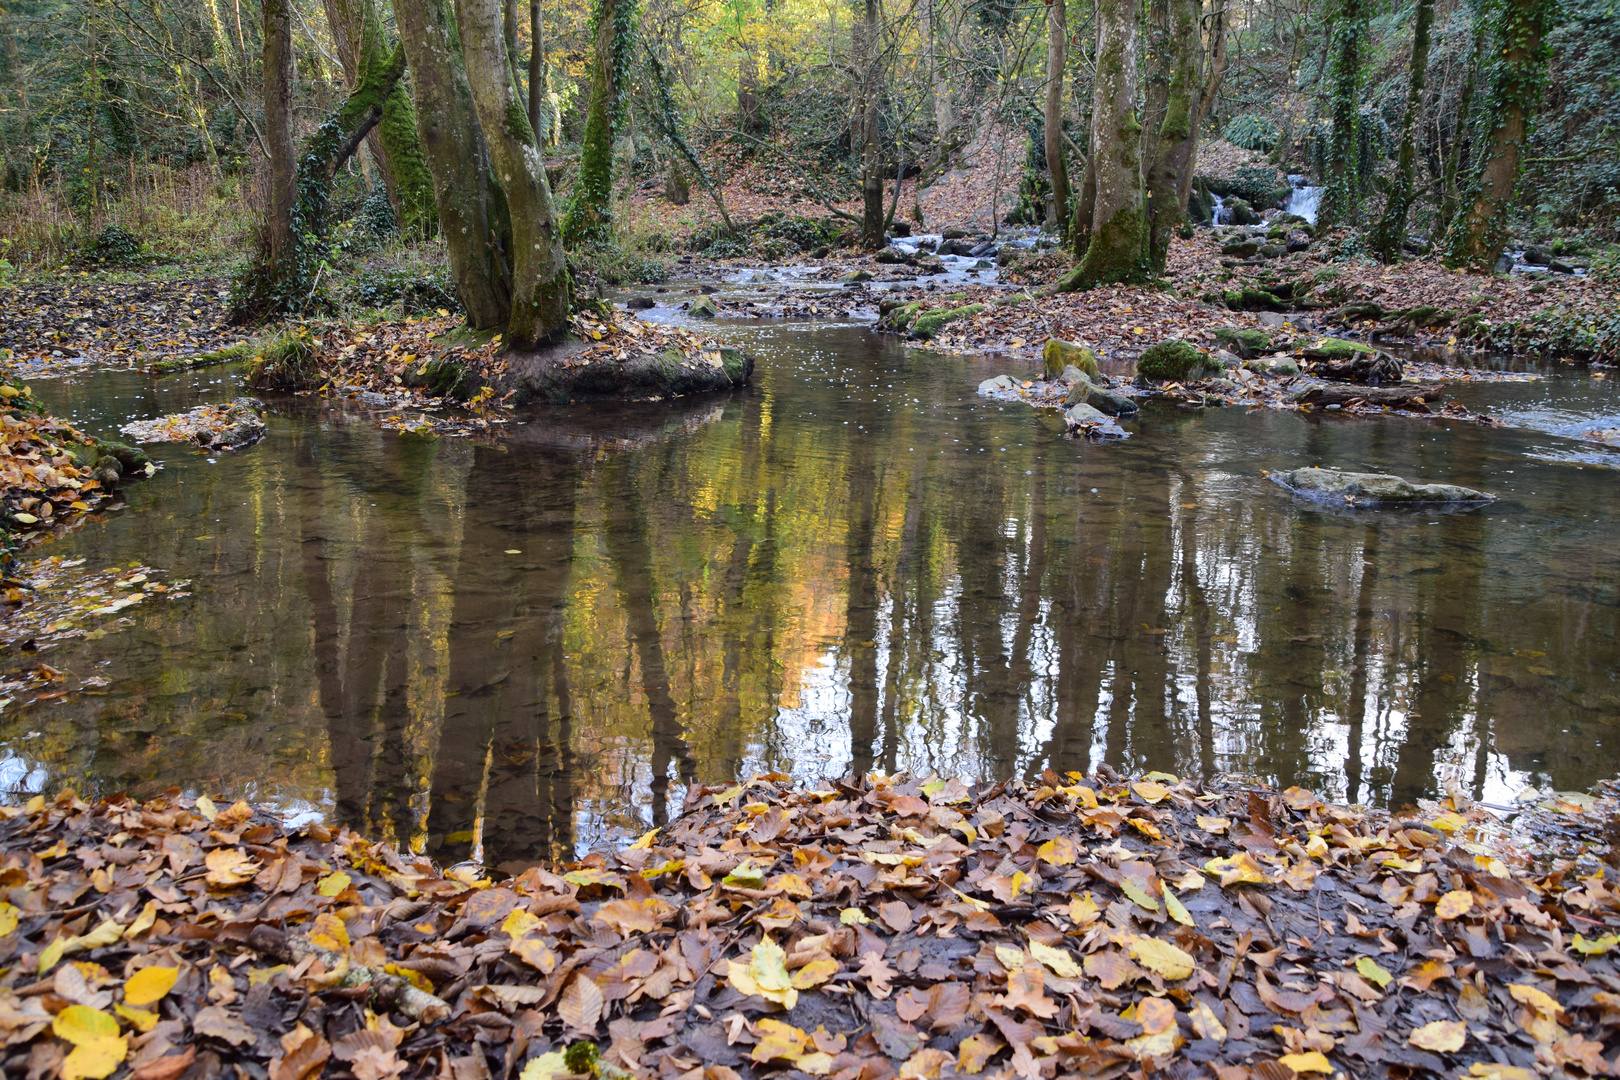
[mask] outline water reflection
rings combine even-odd
[[[0,721],[5,782],[15,791],[58,784],[148,794],[181,783],[315,811],[453,862],[472,857],[506,868],[611,842],[676,815],[688,786],[774,768],[805,778],[901,768],[1029,779],[1045,768],[1249,773],[1359,801],[1400,805],[1454,783],[1489,799],[1527,782],[1576,788],[1615,771],[1620,722],[1610,474],[1537,459],[1547,436],[1460,426],[1149,408],[1125,445],[1073,443],[1053,422],[970,393],[987,368],[901,348],[852,329],[747,331],[762,359],[759,387],[724,400],[538,414],[500,447],[382,434],[365,419],[285,401],[260,447],[213,463],[175,448],[161,477],[129,491],[130,511],[56,545],[106,566],[140,559],[196,581],[189,607],[141,612],[110,637],[56,648],[42,659],[112,680],[105,694],[11,708]],[[1309,462],[1375,467],[1497,490],[1503,502],[1465,515],[1344,515],[1294,502],[1262,472]],[[117,426],[113,397],[148,415],[231,393],[223,380],[158,385],[111,373],[77,386],[41,386],[93,429]],[[1608,407],[1603,384],[1560,388]]]

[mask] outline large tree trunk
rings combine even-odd
[[[1499,11],[1497,33],[1501,59],[1495,68],[1490,105],[1493,110],[1489,131],[1488,150],[1479,178],[1475,200],[1467,216],[1455,224],[1449,246],[1449,261],[1483,270],[1492,269],[1507,242],[1507,211],[1519,174],[1530,122],[1539,103],[1546,76],[1546,61],[1542,46],[1556,6],[1553,0],[1506,0]]]
[[[461,55],[456,25],[447,0],[394,0],[395,13],[412,75],[418,137],[433,183],[433,195],[457,296],[473,329],[490,330],[506,323],[510,309],[509,277],[505,260],[499,191],[490,180],[489,160]]]
[[[1447,236],[1461,200],[1457,184],[1458,175],[1464,172],[1464,163],[1470,151],[1470,130],[1472,126],[1473,100],[1479,79],[1481,54],[1484,47],[1486,23],[1482,14],[1476,14],[1473,43],[1458,101],[1451,144],[1445,162],[1441,188],[1441,196],[1433,227],[1433,236]]]
[[[574,201],[565,227],[570,247],[584,242],[604,242],[610,235],[614,161],[614,147],[622,105],[623,81],[628,72],[635,22],[635,0],[598,0],[593,18],[595,38],[590,87],[590,97]]]
[[[1332,24],[1333,54],[1330,81],[1330,145],[1325,194],[1319,214],[1319,228],[1354,223],[1359,203],[1362,184],[1359,167],[1359,99],[1364,62],[1363,49],[1367,35],[1367,0],[1341,0]]]
[[[510,348],[549,341],[566,326],[570,310],[570,287],[560,229],[539,150],[514,78],[503,38],[500,0],[459,0],[458,19],[467,74],[495,173],[503,190],[510,217],[511,253],[511,302],[505,341]]]
[[[1148,167],[1147,206],[1149,221],[1149,259],[1153,274],[1163,274],[1172,232],[1184,219],[1184,206],[1179,198],[1183,179],[1192,172],[1197,138],[1193,120],[1199,111],[1198,28],[1202,0],[1158,0],[1154,6],[1160,41],[1158,49],[1160,70],[1156,79],[1157,96],[1163,103],[1162,110],[1150,111],[1149,117],[1159,117]]]
[[[1434,0],[1418,0],[1410,67],[1409,89],[1399,149],[1396,176],[1389,192],[1384,213],[1371,238],[1371,246],[1384,262],[1389,263],[1399,258],[1406,233],[1407,215],[1413,200],[1416,160],[1416,129],[1425,87],[1431,27],[1434,15]]]
[[[876,250],[884,246],[883,174],[880,137],[881,79],[878,0],[865,0],[865,16],[857,30],[861,48],[857,77],[859,81],[857,126],[861,150],[863,207],[861,238],[862,248]]]
[[[383,103],[378,124],[367,136],[367,144],[381,169],[397,217],[403,229],[418,234],[430,234],[436,225],[431,179],[417,137],[415,111],[403,81],[396,81]],[[350,93],[358,91],[371,73],[389,62],[392,51],[385,41],[381,24],[372,0],[324,0],[328,22]]]
[[[1095,195],[1089,242],[1079,265],[1058,284],[1066,292],[1112,282],[1144,281],[1149,277],[1148,234],[1141,169],[1142,131],[1136,111],[1138,32],[1138,5],[1130,0],[1097,0],[1098,52],[1089,164],[1095,169]]]
[[[528,113],[531,127],[542,146],[552,143],[552,128],[550,112],[547,106],[548,84],[544,47],[543,14],[540,0],[530,0],[531,47],[528,65]]]
[[[1190,145],[1188,149],[1188,164],[1180,178],[1177,197],[1177,203],[1180,213],[1185,216],[1196,172],[1199,139],[1203,124],[1217,97],[1227,69],[1227,35],[1226,0],[1216,0],[1210,15],[1209,39],[1208,43],[1209,65],[1204,74],[1204,85],[1197,99],[1190,125]]]
[[[1048,46],[1044,134],[1045,152],[1052,189],[1053,205],[1053,222],[1061,243],[1068,237],[1070,209],[1069,181],[1063,142],[1062,118],[1063,110],[1063,88],[1066,58],[1066,0],[1047,0],[1048,14]]]
[[[270,187],[265,235],[267,261],[272,268],[280,267],[292,254],[291,214],[295,195],[295,162],[290,122],[291,34],[288,0],[263,0],[263,69],[265,140],[269,156],[269,179]]]

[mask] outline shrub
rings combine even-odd
[[[1268,153],[1274,149],[1280,137],[1280,129],[1275,123],[1264,117],[1252,114],[1240,114],[1229,121],[1223,132],[1223,138],[1247,150],[1254,152]]]
[[[125,267],[136,265],[144,260],[142,245],[138,239],[117,225],[106,226],[84,253],[85,261],[92,261],[106,266]]]
[[[398,268],[381,271],[365,270],[350,291],[349,300],[364,307],[384,307],[400,303],[404,314],[419,314],[437,310],[460,311],[460,306],[446,272],[442,269],[422,270]]]

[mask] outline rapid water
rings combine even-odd
[[[214,458],[166,445],[157,477],[126,487],[127,509],[35,550],[109,567],[144,562],[193,581],[191,597],[103,620],[107,636],[4,657],[8,671],[40,661],[107,680],[98,692],[14,702],[0,714],[0,776],[12,797],[60,786],[149,797],[174,784],[347,822],[452,862],[473,854],[498,867],[603,846],[678,813],[686,787],[776,769],[805,780],[873,769],[1034,778],[1043,767],[1249,774],[1351,800],[1397,805],[1456,786],[1498,800],[1526,784],[1580,789],[1620,766],[1620,574],[1614,558],[1616,453],[1565,437],[1620,418],[1614,383],[1561,372],[1539,383],[1463,386],[1471,407],[1501,402],[1520,427],[1148,405],[1125,443],[1070,441],[1056,417],[976,397],[974,386],[1006,365],[914,350],[861,324],[729,323],[707,324],[759,356],[755,387],[726,397],[532,412],[499,443],[440,440],[378,431],[366,410],[272,399],[269,436],[253,449]],[[1486,488],[1502,500],[1468,514],[1341,513],[1293,500],[1264,473],[1308,463],[1375,469]],[[109,371],[36,391],[93,432],[238,393],[233,376],[205,372],[166,380]]]
[[[1306,183],[1307,177],[1300,175],[1289,175],[1289,181],[1293,189],[1285,208],[1286,212],[1302,217],[1311,225],[1316,223],[1323,188],[1310,186]]]

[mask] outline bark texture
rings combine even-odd
[[[1453,263],[1487,271],[1495,265],[1507,242],[1507,208],[1517,183],[1532,116],[1539,103],[1546,76],[1544,42],[1556,5],[1554,0],[1506,0],[1499,9],[1497,34],[1500,52],[1493,71],[1486,156],[1480,171],[1475,199],[1467,215],[1454,226],[1448,253]]]
[[[1097,0],[1098,55],[1091,135],[1091,163],[1095,176],[1095,192],[1089,241],[1079,264],[1057,286],[1068,292],[1113,282],[1143,281],[1149,277],[1147,220],[1141,171],[1142,129],[1136,111],[1139,30],[1136,4],[1128,0]]]
[[[458,5],[459,24],[468,79],[495,173],[503,191],[510,217],[511,301],[506,327],[506,343],[513,348],[550,340],[567,326],[571,296],[560,227],[537,144],[513,75],[502,32],[502,10],[499,0],[462,0]]]
[[[292,256],[291,217],[295,193],[295,165],[290,119],[291,27],[287,0],[263,0],[263,86],[265,125],[265,140],[269,155],[270,188],[265,236],[268,261],[273,268]]]
[[[1155,0],[1153,7],[1159,64],[1151,97],[1160,107],[1149,109],[1148,116],[1158,118],[1148,162],[1146,205],[1149,219],[1149,262],[1154,275],[1162,275],[1172,234],[1184,218],[1185,205],[1180,196],[1182,178],[1192,173],[1196,141],[1195,118],[1199,110],[1200,82],[1198,65],[1200,0]]]
[[[1070,213],[1070,186],[1063,142],[1062,117],[1067,34],[1066,0],[1048,0],[1048,49],[1044,132],[1045,152],[1052,189],[1053,207],[1053,221],[1061,243],[1068,236]]]
[[[473,328],[487,331],[505,324],[510,308],[510,287],[504,247],[504,204],[500,190],[490,180],[489,159],[462,59],[460,36],[447,0],[394,0],[395,13],[412,76],[418,138],[432,179],[434,201],[457,295]]]
[[[861,149],[863,210],[861,226],[861,245],[868,250],[877,250],[884,246],[883,173],[880,138],[881,80],[878,0],[865,0],[863,20],[857,30],[860,46],[856,124],[859,145]]]
[[[574,199],[566,224],[567,241],[572,246],[585,242],[601,242],[609,238],[611,227],[611,206],[614,168],[614,150],[634,33],[634,0],[597,0],[593,18],[594,46],[590,86],[590,97]]]
[[[1434,0],[1418,0],[1410,65],[1409,89],[1399,148],[1396,175],[1389,191],[1384,213],[1372,235],[1371,245],[1384,262],[1392,262],[1399,258],[1406,233],[1407,216],[1414,196],[1416,157],[1416,131],[1426,83],[1431,28],[1434,16]]]

